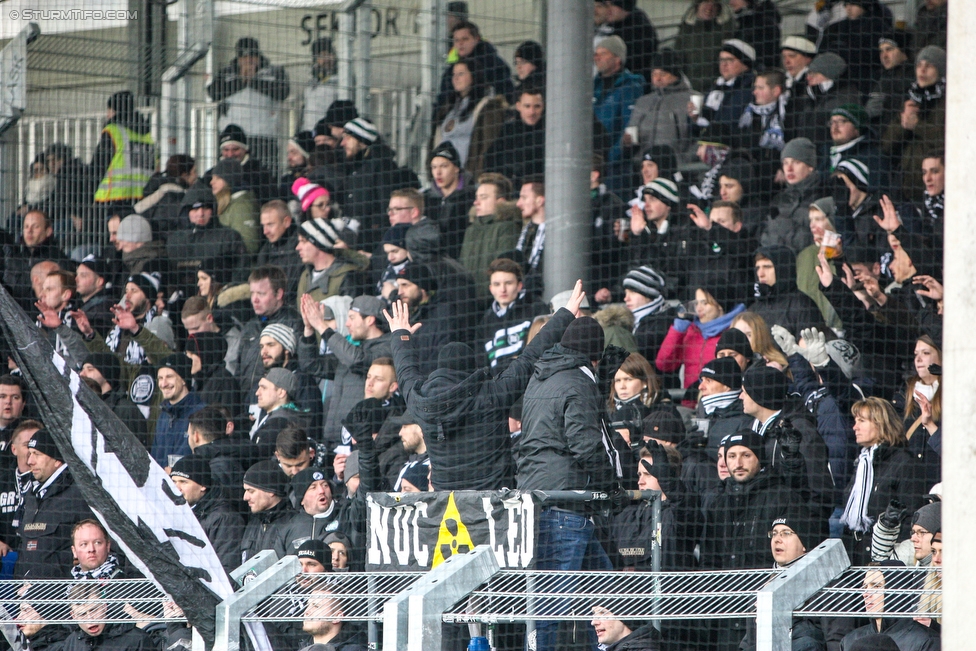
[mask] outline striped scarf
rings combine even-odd
[[[855,480],[843,514],[840,521],[852,531],[857,532],[866,532],[870,530],[874,522],[869,516],[867,511],[874,481],[873,457],[878,446],[874,445],[868,448],[862,448],[859,456]]]

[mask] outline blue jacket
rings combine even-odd
[[[164,468],[169,465],[168,460],[168,455],[190,455],[191,451],[187,439],[187,430],[189,417],[207,405],[197,393],[191,391],[179,402],[174,405],[164,400],[161,405],[161,412],[156,424],[156,430],[151,451],[151,455],[158,464]]]
[[[621,141],[635,103],[643,95],[645,81],[642,77],[625,69],[616,75],[613,87],[604,91],[602,79],[599,75],[594,78],[594,92],[593,96],[594,114],[609,134],[612,146],[608,153],[608,162],[622,160]]]

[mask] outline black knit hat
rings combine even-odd
[[[194,482],[204,487],[209,487],[213,485],[213,481],[210,464],[209,460],[203,458],[198,456],[187,455],[182,457],[172,466],[171,477],[180,477]]]
[[[752,359],[753,355],[753,351],[747,335],[740,330],[733,328],[729,328],[723,332],[719,339],[715,349],[716,354],[724,350],[729,350],[741,354],[748,360]],[[739,386],[738,382],[736,385],[729,385],[735,387]]]
[[[254,464],[244,473],[243,483],[263,491],[282,497],[287,496],[289,479],[282,470],[277,460],[265,460]]]
[[[197,208],[208,207],[212,210],[216,210],[216,200],[210,187],[202,183],[198,183],[190,187],[185,194],[180,206],[180,210],[181,214],[188,214],[189,211]]]
[[[162,360],[159,365],[158,369],[168,368],[172,370],[186,382],[190,382],[191,377],[192,361],[185,353],[177,352],[169,355]]]
[[[332,572],[331,555],[331,550],[325,542],[313,538],[309,538],[299,546],[296,555],[299,559],[304,558],[310,558],[318,562],[324,567],[326,572]]]
[[[651,438],[670,443],[677,444],[685,440],[686,428],[681,418],[671,409],[661,408],[653,411],[643,420],[642,437]]]
[[[126,284],[131,283],[137,286],[145,295],[150,302],[154,301],[162,288],[161,278],[159,272],[144,272],[127,277]]]
[[[733,434],[723,438],[720,447],[724,447],[724,452],[726,456],[732,447],[741,446],[748,448],[760,460],[760,466],[766,466],[765,447],[765,441],[761,435],[747,428],[743,428]]]
[[[56,460],[64,462],[64,459],[56,444],[52,435],[47,429],[42,428],[36,431],[32,436],[27,445],[28,448],[44,454]]]
[[[332,41],[329,37],[321,37],[312,42],[311,47],[311,53],[313,57],[315,57],[323,53],[333,54],[334,52]]]
[[[411,262],[404,266],[398,273],[398,277],[406,280],[416,285],[429,293],[436,291],[438,287],[437,282],[430,270],[426,265]]]
[[[742,384],[742,373],[737,361],[732,357],[723,357],[714,359],[705,364],[700,373],[700,379],[709,378],[727,387],[731,390],[737,390]]]
[[[748,368],[743,375],[742,387],[749,397],[761,407],[775,411],[781,410],[785,406],[788,393],[788,384],[786,376],[776,368],[764,365],[759,365]]]
[[[329,483],[329,478],[326,472],[321,468],[312,466],[301,471],[291,478],[291,485],[299,502],[303,499],[309,487],[315,482],[324,480]]]
[[[401,480],[405,480],[417,488],[422,492],[426,492],[429,485],[429,479],[428,479],[430,468],[429,464],[425,463],[413,463],[406,468],[401,476]]]
[[[225,144],[236,144],[248,150],[247,137],[243,129],[239,125],[233,124],[228,124],[222,131],[219,136],[219,146],[221,147]]]
[[[439,350],[437,360],[437,369],[446,369],[470,373],[474,372],[479,366],[477,358],[474,351],[471,347],[463,343],[453,342],[445,345]]]
[[[428,165],[436,157],[446,158],[451,164],[460,169],[462,166],[460,155],[454,145],[449,141],[444,141],[432,150],[429,158]]]
[[[666,287],[666,282],[663,276],[650,266],[646,265],[635,269],[633,269],[626,274],[623,280],[622,284],[625,289],[629,289],[638,293],[647,298],[654,300],[664,295]]]
[[[121,363],[118,357],[114,353],[104,352],[95,352],[89,354],[85,361],[93,366],[103,377],[109,384],[113,390],[119,388],[119,384],[121,377]]]
[[[808,512],[804,509],[799,507],[793,507],[776,518],[770,525],[770,530],[777,525],[785,525],[796,534],[804,548],[809,552],[822,542],[818,521]]]
[[[324,117],[316,122],[312,131],[313,136],[327,136],[331,137],[331,132],[328,124]]]
[[[131,116],[135,110],[135,99],[131,92],[126,90],[117,92],[110,96],[107,102],[107,107],[113,109],[116,113],[118,117]]]
[[[668,48],[664,48],[653,54],[651,58],[651,69],[659,69],[676,76],[680,77],[683,71],[683,59],[680,53]]]
[[[311,131],[304,130],[306,131],[299,131],[289,139],[290,143],[295,145],[306,158],[308,158],[315,148],[314,135]]]
[[[659,176],[670,179],[674,177],[675,172],[678,170],[677,159],[673,148],[667,145],[663,145],[655,144],[642,153],[641,162],[646,161],[654,162],[658,168]]]
[[[235,159],[223,158],[211,169],[211,176],[217,176],[224,180],[232,191],[240,190],[243,185],[243,171],[240,162]]]
[[[563,334],[559,344],[566,348],[584,354],[591,361],[597,361],[601,359],[605,348],[605,338],[603,329],[596,320],[588,316],[582,316],[572,321]]]
[[[89,254],[79,262],[79,266],[83,265],[97,275],[103,278],[108,282],[110,278],[112,270],[112,266],[109,261],[98,257],[94,254]]]
[[[520,58],[533,65],[538,69],[543,68],[545,64],[544,50],[541,44],[535,41],[528,40],[521,43],[517,46],[514,52],[514,57]]]
[[[384,234],[382,240],[382,244],[391,244],[402,249],[406,249],[406,234],[412,224],[396,224],[389,228]]]
[[[328,108],[324,120],[326,125],[330,126],[343,127],[346,123],[359,117],[359,114],[352,100],[340,99],[333,102]]]
[[[237,41],[235,49],[237,57],[248,56],[260,56],[260,49],[259,42],[256,38],[250,37],[242,37]]]

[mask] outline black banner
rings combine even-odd
[[[4,288],[0,287],[0,328],[29,388],[41,419],[51,433],[87,503],[129,559],[181,607],[189,621],[210,644],[215,634],[215,606],[234,592],[214,550],[193,513],[162,468],[154,462],[140,442],[53,349]]]
[[[457,491],[448,493],[372,493],[367,496],[368,512],[368,538],[367,569],[381,571],[415,571],[432,569],[454,554],[465,553],[479,545],[490,545],[502,569],[526,569],[533,560],[539,499],[534,493],[514,491]]]

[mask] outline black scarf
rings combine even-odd
[[[920,106],[920,114],[924,116],[945,96],[946,84],[946,79],[943,77],[933,85],[923,88],[920,87],[917,82],[913,83],[907,92],[910,99]]]
[[[944,192],[940,193],[940,194],[933,196],[926,194],[924,198],[924,203],[925,209],[929,217],[935,222],[942,222],[944,215]]]
[[[117,558],[114,554],[110,554],[102,565],[90,571],[83,571],[80,565],[76,565],[72,567],[71,572],[72,577],[77,580],[88,579],[88,580],[113,578],[119,570],[119,562]]]

